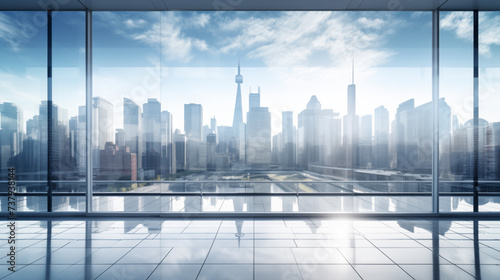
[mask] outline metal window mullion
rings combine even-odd
[[[85,50],[86,55],[85,59],[86,71],[86,136],[86,191],[86,213],[92,212],[92,11],[86,9],[85,19],[85,23],[86,27],[85,32]]]
[[[432,13],[432,90],[433,118],[432,155],[432,213],[439,213],[439,10],[434,10]]]
[[[479,182],[478,184],[479,174],[479,157],[478,159],[479,154],[478,150],[479,146],[478,140],[479,134],[478,128],[479,112],[479,100],[478,96],[479,92],[479,76],[478,57],[479,47],[478,12],[476,9],[473,13],[473,55],[474,59],[473,84],[473,132],[473,148],[474,146],[473,155],[473,212],[478,212],[478,204],[479,204],[478,200]]]
[[[53,99],[52,92],[52,11],[48,9],[47,14],[47,195],[47,212],[52,212],[53,205],[52,204],[52,190],[53,186],[52,177],[52,165],[53,161],[52,156],[52,144],[53,123],[52,100]]]

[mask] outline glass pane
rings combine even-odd
[[[22,197],[21,193],[32,192],[38,192],[45,193],[47,189],[46,181],[47,177],[47,147],[48,143],[47,126],[47,44],[46,12],[10,12],[0,11],[0,21],[2,28],[0,40],[0,180],[5,181],[9,178],[7,168],[15,168],[18,206],[16,211],[34,211],[43,212],[47,210],[46,196],[38,196]],[[1,208],[7,212],[6,196],[1,199]],[[7,184],[2,183],[0,188],[1,192],[7,192]]]
[[[97,211],[153,211],[140,200],[127,209],[123,193],[150,193],[151,197],[162,194],[157,210],[168,211],[430,211],[432,121],[431,86],[431,13],[401,12],[144,12],[138,13],[94,12],[94,35],[93,175]],[[354,192],[383,193],[385,197],[362,197],[354,200],[337,196]],[[416,197],[392,197],[395,192],[421,193]],[[299,194],[310,197],[294,201],[288,199],[287,194]],[[96,192],[117,192],[116,198]],[[248,192],[249,200],[236,199]],[[338,197],[322,197],[324,193]],[[264,194],[277,197],[258,197]],[[199,197],[203,193],[211,198]]]
[[[168,112],[162,112],[160,93],[159,73],[160,65],[160,12],[93,12],[93,61],[92,160],[94,184],[94,192],[143,192],[150,184],[135,182],[144,180],[153,181],[161,178],[163,168],[162,163],[162,139],[168,119]],[[145,208],[123,208],[123,202],[112,204],[113,197],[95,197],[94,211],[145,211]],[[160,212],[159,204],[154,211]],[[115,181],[134,181],[128,183]],[[115,208],[111,205],[122,205]],[[125,198],[125,203],[130,199]]]
[[[439,141],[440,177],[440,211],[444,212],[455,211],[473,211],[472,186],[471,182],[473,173],[473,50],[473,12],[440,12],[440,96],[449,106],[440,107],[440,137]],[[454,196],[454,192],[465,192],[470,196]]]
[[[53,187],[54,192],[86,193],[85,183],[67,183],[63,181],[85,181],[86,169],[86,157],[85,152],[86,144],[85,93],[85,12],[58,12],[53,14],[52,45],[52,88],[52,107],[53,120],[52,131],[52,179],[56,181]],[[53,211],[85,211],[85,196],[71,197],[58,197],[53,197]]]
[[[500,31],[498,23],[500,20],[500,12],[479,12],[479,19],[479,113],[480,121],[479,138],[479,178],[480,182],[479,187],[480,192],[486,196],[479,196],[479,211],[500,211],[500,196],[495,196],[491,193],[500,192],[500,117],[498,113],[498,108],[500,104],[500,42],[497,35]]]

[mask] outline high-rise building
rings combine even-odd
[[[371,168],[373,164],[372,161],[372,115],[365,115],[360,118],[359,145],[359,167],[366,167]]]
[[[209,133],[207,136],[206,142],[207,148],[207,170],[209,171],[213,171],[217,169],[216,160],[217,156],[216,143],[216,134],[214,133]]]
[[[430,174],[432,166],[432,144],[433,140],[432,129],[432,114],[433,110],[432,101],[414,108],[414,100],[411,99],[400,104],[397,110],[394,129],[396,144],[396,168],[400,170],[415,171],[425,174]],[[440,159],[440,169],[441,175],[450,173],[451,159],[450,160],[451,148],[451,109],[442,97],[439,101],[439,123],[440,131],[439,135]]]
[[[258,87],[258,92],[256,93],[249,93],[249,111],[253,110],[252,109],[252,108],[256,108],[260,107],[260,87]]]
[[[395,150],[396,156],[395,160],[396,164],[395,168],[399,170],[413,170],[416,165],[418,150],[417,146],[416,115],[414,112],[414,99],[410,99],[400,104],[395,117],[395,127],[393,127],[393,133],[395,133]]]
[[[71,163],[70,157],[68,136],[69,132],[69,122],[67,112],[67,110],[56,105],[51,102],[43,101],[39,108],[38,127],[40,136],[39,136],[41,147],[41,162],[40,166],[42,171],[50,171],[53,180],[64,178],[69,178],[73,175],[67,174],[71,171],[73,171],[74,167]],[[49,130],[49,107],[51,107],[51,114],[52,118],[50,122],[51,124]]]
[[[129,147],[131,153],[135,153],[137,156],[137,165],[138,169],[142,169],[142,153],[143,147],[141,142],[142,140],[141,129],[141,107],[134,102],[130,99],[124,97],[123,123],[123,127],[125,135],[125,146]]]
[[[212,133],[217,133],[217,121],[215,117],[215,116],[211,118],[210,121],[210,129]]]
[[[277,165],[281,164],[282,144],[282,136],[281,132],[277,134],[272,136],[272,151],[271,164],[273,165]]]
[[[101,97],[93,97],[93,112],[92,116],[93,122],[92,129],[93,127],[93,146],[103,150],[107,142],[114,142],[114,129],[113,104]]]
[[[322,109],[321,105],[317,97],[313,95],[304,110],[298,115],[297,164],[303,168],[308,168],[309,165],[333,165],[336,158],[336,152],[340,145],[340,129],[338,117],[338,113],[334,113],[331,109]]]
[[[240,71],[240,62],[238,59],[238,73],[235,77],[235,81],[237,84],[237,90],[235,106],[233,118],[233,133],[234,137],[231,142],[231,146],[234,146],[234,151],[233,153],[235,161],[241,162],[245,162],[245,124],[243,121],[242,103],[241,92],[241,83],[243,83],[243,77]]]
[[[172,132],[173,128],[173,117],[171,113],[167,111],[161,111],[161,147],[162,151],[161,156],[161,161],[162,167],[161,169],[162,175],[167,174],[173,174],[176,172],[175,155],[175,146],[173,140],[173,136]]]
[[[180,133],[181,132],[177,129],[176,129],[173,136],[174,137],[175,149],[176,172],[181,172],[186,170],[186,148],[187,140],[185,135]]]
[[[293,111],[283,111],[282,114],[282,129],[281,133],[282,137],[281,136],[282,143],[281,148],[282,146],[281,157],[281,165],[284,167],[293,167],[295,164],[295,143],[294,138],[293,115]]]
[[[151,170],[153,170],[155,179],[160,173],[161,134],[161,103],[155,98],[149,98],[147,103],[143,104],[142,125],[142,139],[143,145],[142,164],[142,168],[146,174],[151,174]]]
[[[200,142],[204,141],[203,136],[203,109],[201,104],[189,103],[191,104],[184,104],[184,127],[185,135],[187,136],[188,140]]]
[[[86,115],[86,106],[78,106],[77,133],[77,158],[76,162],[79,175],[84,176],[86,172]]]
[[[389,112],[384,106],[380,106],[375,109],[374,114],[374,130],[373,153],[373,167],[380,169],[389,168]]]
[[[253,167],[267,167],[271,162],[271,115],[267,107],[260,107],[256,108],[252,108],[247,114],[246,137],[246,162]]]
[[[352,84],[348,85],[347,102],[347,115],[344,116],[343,121],[343,146],[346,154],[345,157],[345,167],[349,168],[353,168],[358,166],[359,162],[359,118],[356,114],[356,87],[354,83],[354,68],[353,71],[353,75]]]
[[[23,125],[24,125],[22,111],[13,103],[4,102],[3,104],[0,104],[0,171],[4,173],[0,177],[1,178],[6,176],[9,160],[13,157],[19,154],[22,150],[23,136],[24,132]]]
[[[241,83],[243,83],[243,77],[240,72],[240,62],[238,59],[238,73],[235,77],[235,83],[237,83],[237,90],[233,120],[233,127],[241,126],[240,125],[244,123],[243,122],[242,102],[241,93]]]

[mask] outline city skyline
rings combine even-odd
[[[373,109],[374,114],[359,116],[356,109],[357,101],[353,67],[352,82],[346,89],[347,103],[347,114],[342,116],[331,109],[325,109],[316,96],[312,95],[304,110],[298,116],[297,126],[293,120],[294,111],[282,111],[281,132],[273,135],[271,116],[268,108],[262,106],[260,86],[257,93],[250,92],[246,122],[242,121],[241,86],[243,76],[238,62],[233,127],[216,126],[217,118],[213,115],[210,125],[203,123],[203,104],[188,103],[184,105],[184,132],[174,128],[172,124],[173,115],[167,111],[162,111],[161,103],[155,98],[150,98],[141,106],[130,99],[123,98],[124,107],[123,128],[114,129],[114,104],[100,97],[93,97],[92,161],[95,175],[101,179],[149,179],[186,170],[226,170],[235,166],[239,168],[269,168],[272,164],[287,168],[313,169],[336,168],[356,168],[390,170],[431,174],[430,144],[432,137],[432,102],[416,105],[413,98],[400,103],[393,121],[389,121],[389,112],[383,105]],[[20,164],[28,156],[35,157],[34,171],[41,171],[46,169],[48,126],[47,120],[48,102],[42,101],[37,115],[26,121],[26,137],[21,125],[23,118],[22,110],[11,103],[5,102],[0,107],[2,152],[0,156],[2,168],[13,163]],[[56,177],[62,170],[74,169],[81,175],[84,171],[86,106],[79,106],[79,116],[69,116],[66,109],[52,103],[52,150]],[[460,124],[456,115],[452,115],[450,107],[442,97],[439,101],[440,145],[441,172],[445,176],[471,176],[471,120]],[[487,178],[495,178],[500,175],[496,170],[500,147],[500,124],[480,119],[480,141],[485,148],[480,150],[481,174]]]
[[[242,94],[246,95],[249,87],[261,87],[263,92],[262,102],[270,109],[274,123],[279,123],[280,111],[293,111],[296,117],[302,109],[299,104],[306,103],[311,95],[317,95],[324,105],[343,115],[346,113],[344,88],[351,81],[350,68],[353,54],[356,62],[359,101],[358,110],[360,115],[372,114],[373,105],[384,105],[389,111],[392,119],[400,102],[415,97],[415,104],[423,104],[431,100],[430,49],[430,14],[421,12],[381,13],[358,12],[347,15],[341,12],[265,12],[261,13],[249,12],[219,13],[207,12],[131,13],[117,13],[95,12],[94,17],[98,28],[94,34],[94,96],[103,97],[118,107],[124,96],[142,104],[149,98],[157,98],[162,104],[162,109],[170,112],[175,116],[182,116],[182,104],[197,103],[206,105],[204,123],[208,123],[210,117],[217,113],[219,125],[231,125],[233,114],[220,109],[233,104],[231,79],[236,58],[240,57],[245,69],[245,82],[242,86]],[[22,44],[2,36],[6,66],[0,68],[0,77],[6,82],[0,86],[0,92],[19,97],[9,101],[18,103],[28,118],[36,114],[38,105],[33,102],[44,100],[46,94],[44,37],[47,30],[38,30]],[[84,21],[83,12],[74,14],[60,13],[55,17],[53,79],[54,102],[67,109],[70,115],[77,115],[76,99],[84,102],[84,29],[74,22]],[[472,80],[462,78],[469,73],[462,68],[470,66],[471,32],[471,13],[444,13],[441,22],[443,39],[441,47],[462,54],[459,61],[445,51],[441,59],[441,96],[445,97],[462,123],[471,118],[472,110],[467,102],[472,88]],[[482,40],[480,54],[481,88],[490,92],[499,86],[489,68],[496,67],[493,57],[498,53],[498,42]],[[295,36],[290,43],[283,39],[291,32],[279,26],[277,22],[297,20],[297,29],[308,42],[301,41]],[[15,12],[2,12],[2,18],[12,21],[9,31],[21,30],[25,23]],[[497,15],[484,13],[480,17],[482,32],[490,32]],[[270,24],[269,36],[259,36],[250,32],[262,27],[258,24]],[[479,110],[482,118],[498,121],[493,109]],[[310,45],[320,40],[330,40],[332,48]],[[16,65],[10,63],[16,56],[31,63]],[[496,95],[490,94],[481,102],[492,103],[497,101]],[[116,111],[114,120],[121,125],[122,112]],[[182,129],[183,125],[179,118],[174,118],[174,127]],[[338,34],[329,29],[332,23],[343,31]],[[279,56],[274,48],[289,49]],[[406,38],[406,29],[412,29],[412,38]],[[183,50],[173,49],[172,45],[187,47]],[[172,36],[165,32],[169,28],[176,31]],[[220,31],[203,34],[207,28]],[[248,107],[247,100],[243,97],[243,108]],[[223,23],[232,24],[230,29],[224,27]],[[282,102],[286,99],[293,99],[297,102]],[[400,96],[400,100],[389,97],[394,95]],[[338,53],[337,45],[344,47]]]

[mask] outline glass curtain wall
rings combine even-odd
[[[199,212],[213,211],[246,212],[426,212],[431,211],[431,149],[432,145],[431,62],[431,12],[253,12],[94,12],[94,30],[93,147],[94,211]],[[415,198],[405,193],[418,193]]]
[[[39,194],[18,197],[21,211],[48,211],[47,191],[50,184],[52,211],[85,211],[85,178],[92,178],[93,212],[397,212],[431,212],[432,139],[432,12],[172,12],[93,12],[93,60],[92,133],[86,137],[85,76],[85,12],[52,12],[52,86],[47,84],[47,14],[42,12],[0,12],[1,36],[0,179],[6,183],[9,166],[17,169],[18,192]],[[439,143],[440,211],[472,211],[473,137],[473,12],[440,12],[440,58]],[[479,94],[478,161],[480,192],[490,192],[492,196],[480,196],[480,211],[495,211],[499,160],[495,114],[498,44],[495,40],[498,13],[482,11],[479,15]],[[91,141],[92,173],[86,175],[85,146]],[[6,197],[2,195],[2,209],[6,208]]]

